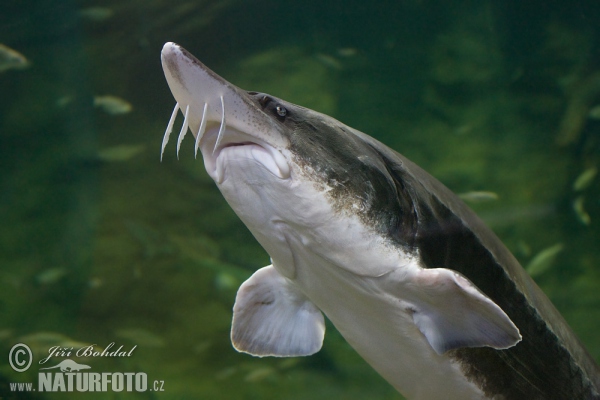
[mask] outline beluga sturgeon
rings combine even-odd
[[[161,158],[180,109],[185,119],[177,140],[177,154],[188,129],[195,138],[194,152],[201,151],[207,173],[213,179],[226,200],[270,257],[272,264],[258,270],[239,288],[233,309],[231,340],[236,350],[258,356],[292,357],[312,355],[321,348],[325,330],[324,313],[351,346],[382,376],[408,399],[519,399],[600,399],[600,373],[597,365],[559,313],[498,238],[456,195],[418,166],[380,142],[328,116],[263,93],[242,90],[214,73],[178,44],[166,43],[162,50],[162,67],[176,103],[163,140]]]

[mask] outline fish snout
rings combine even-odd
[[[195,137],[194,154],[197,158],[198,148],[202,151],[207,172],[219,183],[223,176],[217,172],[217,160],[222,150],[229,147],[254,146],[246,151],[232,153],[245,157],[250,156],[261,164],[279,178],[285,179],[290,176],[290,166],[281,151],[287,147],[288,142],[279,131],[276,122],[264,112],[260,100],[253,96],[254,92],[247,92],[231,84],[208,68],[182,47],[172,42],[168,42],[162,47],[161,60],[166,78],[170,89],[177,102],[173,110],[164,135],[161,148],[161,161],[179,110],[184,114],[184,121],[177,138],[177,157],[182,142],[189,129]]]

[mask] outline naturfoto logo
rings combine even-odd
[[[148,386],[147,374],[143,372],[88,372],[92,367],[88,365],[66,358],[51,366],[46,366],[39,368],[37,389],[32,382],[10,383],[11,391],[16,392],[30,391],[47,392],[105,392],[110,391],[117,392],[128,391],[126,392],[164,391],[164,380],[154,380],[151,387]],[[79,348],[54,346],[48,350],[48,355],[39,361],[40,366],[46,364],[55,357],[83,357],[87,359],[95,357],[131,357],[137,345],[125,350],[123,345],[116,347],[114,341],[103,349],[96,348],[96,344]],[[33,353],[27,344],[19,343],[12,348],[9,354],[9,363],[15,372],[23,372],[30,368],[33,358]]]
[[[142,393],[148,389],[147,382],[147,375],[141,372],[133,373],[135,372],[123,373],[119,372],[111,373],[79,372],[92,368],[84,364],[80,364],[70,359],[65,359],[53,367],[42,368],[39,370],[58,369],[62,372],[38,372],[38,392],[70,392],[74,391],[83,392],[105,392],[109,390],[116,392],[126,391],[130,392],[134,390]]]

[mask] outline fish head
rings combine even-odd
[[[378,152],[375,140],[326,115],[291,103],[267,94],[240,89],[212,71],[179,45],[167,42],[162,51],[162,64],[168,84],[181,110],[186,115],[183,132],[189,127],[196,139],[196,146],[202,153],[206,170],[233,209],[273,258],[285,238],[277,237],[277,233],[289,226],[294,231],[315,232],[324,236],[332,236],[319,228],[351,216],[367,225],[386,232],[397,227],[405,213],[398,210],[406,197],[400,193],[384,157]]]

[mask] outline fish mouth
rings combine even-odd
[[[206,171],[217,184],[224,182],[227,165],[235,160],[253,160],[263,167],[277,179],[290,179],[290,165],[284,155],[287,144],[276,123],[262,110],[254,92],[247,92],[233,85],[209,69],[179,45],[169,42],[164,45],[161,56],[164,73],[172,93],[177,102],[167,125],[161,148],[161,161],[176,118],[180,110],[185,117],[177,141],[177,158],[181,143],[189,129],[195,138],[194,153],[196,158],[198,149],[202,152]]]
[[[204,138],[201,139],[200,146],[207,172],[216,183],[220,184],[224,182],[226,168],[228,164],[235,160],[250,160],[256,162],[261,165],[264,169],[275,177],[281,179],[286,179],[290,178],[290,168],[287,161],[281,152],[269,144],[256,138],[247,133],[238,131],[234,129],[225,129],[222,135],[222,140],[219,140],[219,132],[220,128],[215,127],[207,132]]]

